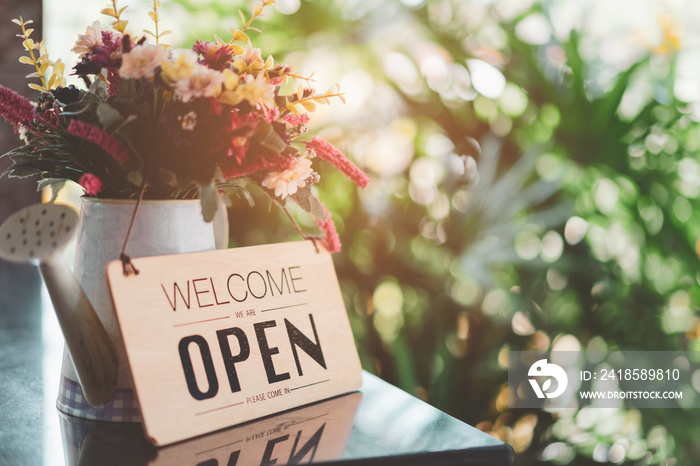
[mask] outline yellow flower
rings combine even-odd
[[[256,78],[248,74],[240,78],[233,73],[228,73],[224,72],[224,91],[219,97],[219,101],[225,104],[234,106],[245,100],[251,105],[259,109],[266,108],[270,108],[275,105],[274,98],[275,87],[268,82],[263,74],[259,74]],[[238,80],[237,84],[234,80]]]
[[[232,90],[236,88],[239,84],[240,78],[238,74],[233,71],[229,69],[225,69],[222,71],[224,78],[224,88],[227,90]]]
[[[161,77],[167,84],[172,86],[178,81],[190,78],[198,65],[198,56],[193,50],[183,50],[181,49],[176,51],[171,59],[166,61],[161,64]]]
[[[250,43],[248,43],[243,54],[238,57],[234,62],[234,66],[239,74],[250,73],[248,74],[256,75],[264,69],[265,63],[263,62],[260,49],[252,47]]]
[[[659,16],[658,21],[662,34],[661,43],[651,49],[657,54],[668,55],[674,52],[681,50],[682,46],[682,38],[683,32],[681,27],[669,13],[664,12]]]

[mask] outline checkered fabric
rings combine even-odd
[[[84,399],[82,390],[78,382],[72,380],[64,376],[61,381],[58,398],[56,404],[58,409],[62,412],[69,415],[87,419],[116,422],[142,422],[138,402],[132,389],[124,388],[118,388],[112,398],[104,405],[96,408],[89,405],[89,403]]]

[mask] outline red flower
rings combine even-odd
[[[261,155],[254,158],[250,161],[246,161],[241,165],[222,166],[222,171],[225,179],[240,178],[264,171],[281,171],[290,167],[296,158],[280,154],[273,155]]]
[[[129,159],[129,153],[125,146],[117,139],[103,130],[83,122],[76,120],[71,120],[67,129],[69,134],[86,140],[98,146],[113,157],[116,161],[125,162]]]
[[[84,173],[79,180],[79,184],[84,188],[85,192],[88,196],[95,196],[103,189],[103,184],[101,180],[96,176],[90,173]]]
[[[202,62],[210,68],[217,70],[222,70],[231,60],[234,54],[233,50],[225,44],[215,44],[208,42],[203,42],[200,40],[196,40],[194,45],[193,50],[203,57]]]
[[[18,133],[19,125],[30,126],[35,115],[35,108],[33,103],[24,97],[12,90],[4,87],[0,85],[0,114],[4,119],[13,124],[15,133]]]
[[[328,251],[331,253],[339,252],[341,249],[341,243],[335,227],[334,223],[331,218],[331,215],[325,206],[323,206],[325,213],[326,213],[327,221],[323,222],[317,219],[318,224],[324,233],[324,244]]]

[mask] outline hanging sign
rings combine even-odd
[[[354,390],[361,387],[361,368],[330,254],[321,248],[318,252],[310,241],[303,241],[205,252],[132,259],[140,274],[124,276],[121,261],[108,264],[107,274],[115,310],[122,334],[146,433],[155,445],[165,445]]]

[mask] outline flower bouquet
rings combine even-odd
[[[73,49],[79,60],[72,73],[84,82],[84,90],[65,83],[63,62],[50,60],[44,42],[33,42],[31,21],[13,20],[20,28],[24,47],[28,54],[19,60],[35,69],[28,77],[39,80],[28,85],[39,93],[35,103],[0,85],[0,114],[13,125],[24,144],[7,153],[13,164],[2,174],[14,177],[40,176],[39,187],[60,188],[67,179],[81,184],[87,197],[126,199],[201,199],[203,219],[210,222],[216,210],[220,193],[243,188],[251,183],[265,191],[282,209],[290,199],[315,217],[324,233],[326,247],[333,253],[340,245],[329,213],[310,188],[321,179],[311,165],[316,157],[328,161],[363,188],[369,183],[367,176],[328,143],[316,137],[303,141],[311,111],[335,98],[343,100],[343,95],[337,88],[321,93],[312,88],[313,79],[296,75],[290,66],[276,63],[271,55],[264,59],[260,50],[251,46],[250,31],[260,31],[251,25],[274,0],[262,0],[248,20],[240,10],[241,29],[232,28],[229,41],[216,36],[214,42],[195,41],[191,49],[175,49],[161,43],[169,32],[160,30],[159,1],[154,1],[149,15],[155,27],[141,35],[128,31],[124,11],[114,0],[101,12],[111,18],[111,27],[104,27],[96,20],[78,39]]]

